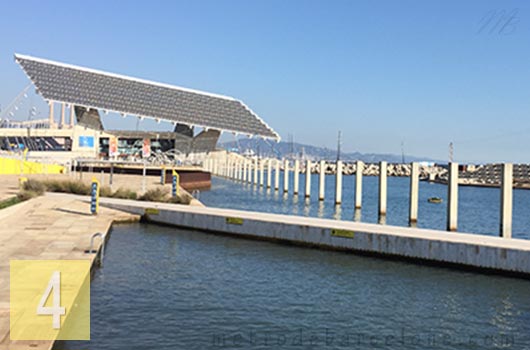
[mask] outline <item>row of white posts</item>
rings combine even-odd
[[[275,192],[280,190],[280,167],[281,161],[269,159],[260,162],[255,157],[252,161],[246,160],[238,160],[221,162],[216,159],[208,159],[205,163],[205,169],[215,175],[268,188],[274,188]],[[502,166],[501,187],[500,237],[511,238],[512,224],[513,180],[513,165],[505,162]],[[457,231],[458,207],[458,163],[450,163],[448,171],[447,220],[447,231]],[[409,204],[409,224],[414,226],[418,219],[419,181],[419,164],[414,162],[411,165]],[[386,216],[387,210],[387,162],[383,161],[380,164],[378,212],[380,220]],[[362,184],[364,164],[360,161],[356,161],[355,195],[354,200],[356,210],[361,209],[362,203]],[[342,161],[336,161],[335,204],[339,206],[342,202],[342,189],[343,167]],[[319,161],[319,181],[318,200],[323,201],[325,197],[325,181],[327,165],[325,161]],[[311,175],[312,163],[309,159],[305,165],[305,197],[309,198],[311,194]],[[294,177],[293,194],[298,196],[299,190],[300,161],[295,160],[293,170]],[[289,160],[284,160],[284,171],[283,192],[287,193],[289,189],[289,174],[291,170]],[[273,187],[272,180],[272,175],[273,169],[275,174]],[[265,182],[265,168],[267,173]]]

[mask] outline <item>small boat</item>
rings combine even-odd
[[[430,197],[429,199],[428,197],[428,202],[431,203],[442,203],[443,201],[443,199],[439,197]]]

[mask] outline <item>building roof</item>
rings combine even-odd
[[[44,99],[51,101],[62,102],[79,106],[124,114],[157,119],[243,134],[260,136],[279,140],[279,135],[241,101],[230,97],[129,77],[18,54],[15,54],[15,60],[22,68]]]

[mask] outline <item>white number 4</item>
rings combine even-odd
[[[37,308],[37,315],[52,315],[53,319],[53,329],[60,329],[60,316],[65,314],[65,308],[60,306],[60,271],[54,271],[46,289],[41,299]],[[53,288],[53,297],[52,306],[50,307],[45,306],[47,300],[51,293]]]

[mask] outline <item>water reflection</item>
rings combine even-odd
[[[324,218],[325,214],[325,210],[324,201],[319,201],[317,215],[320,218]]]
[[[354,221],[357,222],[361,222],[361,209],[355,209],[354,212]]]
[[[342,206],[340,205],[335,205],[333,218],[337,220],[341,220],[342,212]]]

